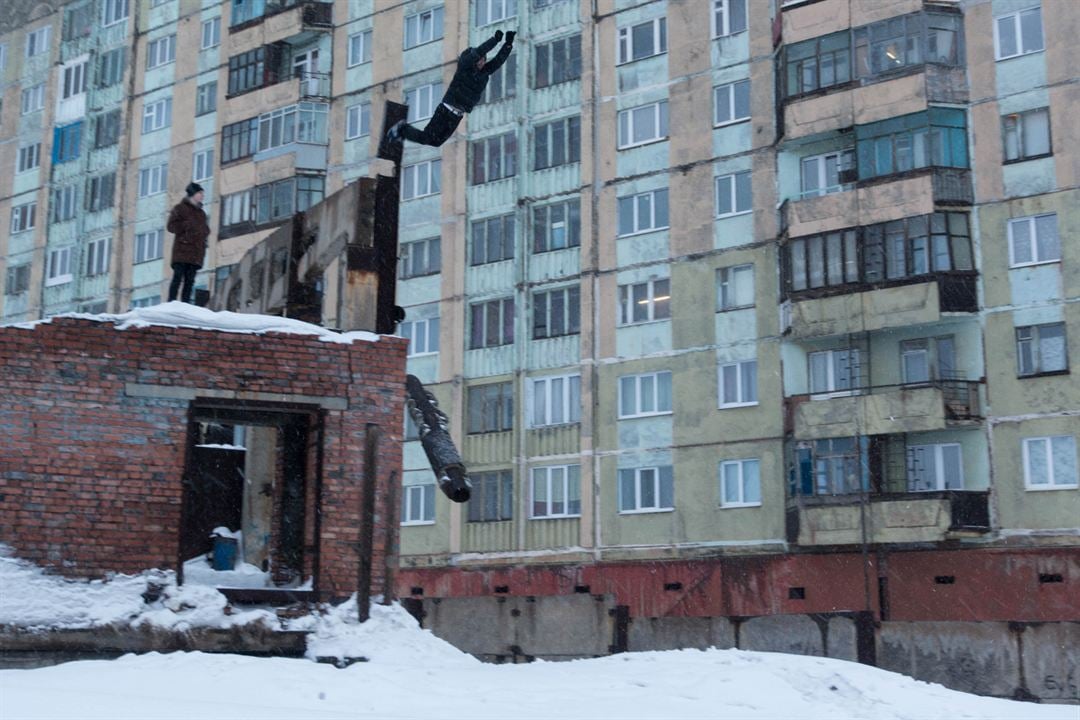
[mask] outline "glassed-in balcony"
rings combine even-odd
[[[284,28],[292,27],[301,28],[308,27],[330,29],[332,25],[332,3],[307,0],[232,0],[229,31],[234,33],[259,24],[270,18],[277,18],[277,24]],[[286,13],[290,14],[286,17],[279,17]]]

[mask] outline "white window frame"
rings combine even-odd
[[[138,191],[138,198],[144,198],[166,192],[168,164],[161,164],[152,167],[140,169]]]
[[[864,359],[862,350],[858,348],[835,348],[826,350],[812,352],[807,354],[808,391],[812,399],[827,399],[861,394],[864,390],[863,363]],[[813,357],[818,355],[827,355],[828,359],[826,378],[826,388],[816,390],[813,386]],[[848,372],[852,387],[846,389],[837,387],[838,380],[836,370],[836,362],[840,354],[847,354],[849,363]],[[851,361],[852,356],[857,360],[857,372],[852,374]]]
[[[405,280],[439,274],[441,270],[441,236],[437,235],[419,240],[399,243],[398,271],[398,280]],[[416,272],[418,264],[422,271]]]
[[[1061,240],[1056,212],[1008,219],[1007,228],[1009,247],[1010,267],[1020,267],[1061,262]],[[1016,234],[1016,227],[1025,226],[1030,246],[1029,256],[1033,259],[1025,261],[1017,261]],[[1056,256],[1050,257],[1049,251],[1046,258],[1041,255],[1048,249],[1043,247],[1042,236],[1047,229],[1047,223],[1039,223],[1039,220],[1051,219],[1054,237],[1048,250],[1056,250]]]
[[[993,29],[995,52],[995,59],[999,61],[1045,50],[1045,29],[1043,25],[1040,4],[1029,8],[995,17],[993,21]],[[1023,45],[1022,22],[1020,17],[1034,12],[1039,14],[1040,44],[1037,48],[1026,49]],[[1002,54],[1001,45],[1001,24],[1002,20],[1011,20],[1009,29],[1013,37],[1018,52],[1008,55]]]
[[[172,97],[170,97],[144,104],[141,130],[143,135],[159,130],[164,129],[171,126]]]
[[[441,187],[441,159],[424,161],[406,166],[402,170],[402,181],[401,186],[402,200],[410,200],[439,194]]]
[[[57,187],[53,190],[51,200],[52,206],[51,210],[52,222],[56,223],[69,221],[75,217],[77,213],[78,190],[76,185],[65,185]]]
[[[430,482],[405,485],[403,489],[403,505],[400,525],[405,527],[431,525],[435,525],[434,512],[435,482]],[[431,506],[428,508],[428,495],[431,500]],[[418,511],[413,513],[414,507]],[[414,515],[419,519],[412,519]],[[431,519],[426,519],[429,514]]]
[[[136,234],[135,239],[133,257],[133,264],[138,264],[163,259],[164,236],[164,232],[161,228]]]
[[[1016,327],[1017,359],[1017,374],[1018,378],[1036,377],[1049,373],[1068,372],[1069,367],[1067,323],[1059,321],[1060,322],[1043,323]],[[1043,357],[1043,329],[1049,327],[1062,327],[1062,353],[1064,357],[1064,367],[1050,370],[1044,368],[1045,364]],[[1033,365],[1029,372],[1023,372],[1023,362],[1020,346],[1021,342],[1028,342],[1031,348],[1030,354]],[[1026,331],[1026,337],[1021,338],[1022,331]]]
[[[723,362],[718,365],[718,409],[726,409],[759,405],[759,397],[757,385],[757,358],[736,361]],[[736,397],[728,398],[725,394],[725,372],[725,371],[732,368],[735,374]],[[750,378],[753,399],[745,399],[747,378]]]
[[[372,54],[373,30],[370,28],[359,32],[348,35],[347,54],[347,67],[354,67],[372,61]]]
[[[843,183],[839,181],[841,173],[854,169],[854,150],[848,148],[801,158],[799,161],[800,199],[813,198],[844,191],[851,189],[853,183]],[[819,184],[817,188],[809,189],[804,186],[805,174],[803,169],[805,164],[813,161],[816,166],[816,173]],[[827,170],[829,159],[835,159],[837,171],[837,184],[833,185],[827,184],[829,179]]]
[[[409,341],[407,352],[407,357],[418,357],[439,354],[440,317],[435,317],[412,320],[402,322],[398,334]]]
[[[15,234],[32,230],[36,227],[36,218],[37,204],[35,200],[17,205],[13,205],[11,209],[11,218],[9,227],[11,234]]]
[[[141,298],[132,298],[130,307],[132,310],[140,308],[152,307],[161,303],[161,299],[160,295],[152,295]]]
[[[371,102],[362,102],[347,107],[346,112],[346,140],[351,140],[370,135],[371,117]]]
[[[717,312],[723,312],[754,307],[756,303],[754,269],[753,263],[717,268]],[[736,304],[735,300],[741,293],[744,283],[749,283],[749,289],[750,303]]]
[[[192,169],[192,181],[197,182],[208,180],[213,177],[213,159],[214,151],[213,148],[197,151],[193,154]]]
[[[580,465],[572,464],[533,467],[530,472],[529,519],[540,520],[581,517],[581,496]],[[539,501],[545,503],[545,508],[541,513],[537,513],[537,485],[542,485],[544,489],[544,499]],[[553,508],[555,501],[555,488],[561,489],[563,512],[555,512]],[[571,503],[577,503],[577,513],[571,510]]]
[[[175,61],[176,37],[176,33],[150,41],[147,46],[147,54],[146,69],[149,70],[157,68]]]
[[[0,43],[0,72],[6,71],[7,59],[7,43]]]
[[[744,79],[715,86],[713,90],[713,123],[716,128],[747,122],[751,119],[751,104],[750,79]],[[746,115],[737,116],[737,98],[745,88],[746,110]],[[727,112],[727,119],[720,120],[720,106],[724,106]]]
[[[25,37],[25,58],[34,57],[44,52],[48,52],[51,38],[51,27],[47,25],[29,32]]]
[[[621,150],[637,147],[669,139],[669,131],[668,100],[663,100],[656,102],[625,109],[618,112],[618,128],[617,149]],[[634,140],[636,112],[652,111],[652,118],[657,134],[644,139]]]
[[[963,490],[965,484],[962,446],[958,443],[920,443],[905,447],[905,459],[907,467],[907,487],[909,492],[933,492],[951,490]],[[921,450],[924,459],[930,469],[934,483],[933,487],[918,488],[914,487],[912,455]],[[949,486],[948,480],[945,476],[945,466],[944,457],[946,448],[955,448],[958,454],[959,485]]]
[[[714,180],[715,219],[726,218],[752,213],[753,209],[752,177],[751,171],[747,170],[717,176]],[[726,194],[732,211],[728,212],[721,212],[721,197]],[[745,197],[740,197],[739,187],[746,187]],[[746,206],[741,209],[739,203],[740,199],[746,201]],[[746,178],[745,184],[740,185],[740,178]]]
[[[673,415],[673,404],[672,371],[658,371],[656,372],[619,376],[618,381],[617,416],[618,420]],[[624,396],[631,388],[633,393],[633,412],[624,414]],[[666,397],[670,404],[667,408],[661,407],[661,402],[666,395],[660,391],[663,385],[667,386]],[[646,398],[655,410],[642,410],[643,402]]]
[[[443,82],[438,82],[421,85],[405,92],[405,103],[408,107],[407,122],[414,123],[429,119],[434,113],[441,100],[443,93]]]
[[[198,85],[196,91],[196,117],[200,117],[211,113],[216,112],[217,86],[217,81],[215,80]]]
[[[1078,468],[1076,435],[1057,435],[1053,436],[1027,437],[1022,439],[1022,452],[1025,489],[1029,491],[1040,491],[1070,489],[1077,489],[1080,485],[1080,480],[1074,475],[1080,475]],[[1074,476],[1072,483],[1056,483],[1053,453],[1053,443],[1058,440],[1064,442],[1071,447]],[[1047,482],[1033,482],[1032,477],[1030,459],[1030,447],[1037,442],[1044,445],[1047,461]]]
[[[669,512],[674,510],[674,487],[673,466],[655,466],[635,468],[619,468],[617,474],[618,513],[622,515],[643,514],[662,512]],[[634,472],[634,489],[635,495],[632,509],[623,509],[624,501],[622,486],[622,476],[623,472]],[[642,483],[648,481],[643,476],[647,473],[652,473],[653,492],[656,504],[649,506],[642,505]],[[668,507],[662,504],[663,487],[665,470],[671,477],[671,491],[672,503]]]
[[[201,40],[200,49],[204,50],[219,46],[220,40],[221,16],[203,20],[201,27]]]
[[[108,27],[128,19],[129,11],[128,0],[104,0],[102,7],[102,27]]]
[[[67,247],[50,249],[47,255],[45,286],[49,287],[68,283],[73,280],[71,261],[72,257],[72,245]]]
[[[670,278],[651,278],[645,281],[622,284],[618,285],[618,309],[619,313],[618,326],[623,327],[667,320],[671,318],[670,305],[671,294],[670,287]],[[646,319],[633,320],[634,288],[642,285],[646,286],[644,299],[635,302],[647,306]],[[663,314],[658,314],[656,304],[660,301],[665,301]],[[658,285],[662,286],[659,290]]]
[[[580,374],[569,374],[531,378],[528,400],[528,427],[535,428],[578,424],[580,420],[581,403]],[[555,381],[560,381],[558,393],[554,390]]]
[[[711,35],[713,39],[737,34],[746,31],[749,23],[747,0],[713,0],[711,18]],[[743,27],[732,29],[731,7],[735,4],[742,5]]]
[[[88,242],[86,246],[84,256],[86,260],[85,269],[85,276],[90,277],[105,274],[109,271],[109,237],[103,237]]]
[[[1044,106],[1002,115],[1002,157],[1004,163],[1014,163],[1051,156],[1053,152],[1053,143],[1049,106]],[[1027,146],[1026,141],[1032,123],[1036,122],[1036,118],[1042,118],[1046,140],[1046,152],[1031,152]],[[1015,156],[1009,157],[1009,151],[1010,141],[1015,145]],[[1011,131],[1007,126],[1009,120],[1013,121],[1014,127]]]
[[[443,20],[444,6],[439,6],[421,12],[406,16],[403,23],[404,34],[403,49],[410,49],[442,39],[443,35]],[[424,16],[428,16],[429,36],[425,37],[421,32],[424,28]],[[410,33],[411,28],[414,36],[414,42],[409,45]],[[410,22],[414,23],[414,27],[410,27]]]
[[[762,506],[761,495],[761,481],[760,458],[745,458],[741,459],[724,460],[718,463],[719,508],[737,508],[758,507]],[[757,500],[747,500],[747,486],[748,478],[747,468],[752,465],[755,469],[757,482]],[[728,501],[728,469],[737,470],[734,481],[737,485],[737,500]]]
[[[16,162],[16,173],[28,172],[39,168],[41,159],[41,143],[37,142],[19,147]]]
[[[21,91],[21,114],[25,115],[40,111],[44,109],[45,83],[39,83]]]
[[[89,83],[88,73],[89,63],[87,59],[69,62],[61,67],[58,80],[60,101],[65,101],[86,93]]]
[[[484,27],[517,16],[517,0],[474,0],[475,16],[475,28]]]
[[[659,17],[647,21],[621,27],[617,31],[617,66],[667,53],[666,17]],[[633,30],[638,27],[652,23],[652,38],[653,52],[634,59],[633,36]]]
[[[619,197],[617,201],[617,215],[616,220],[618,237],[622,238],[669,229],[670,225],[670,197],[668,188],[658,188],[658,189],[632,195]],[[632,215],[632,231],[625,234],[621,232],[622,218],[622,213],[627,206],[624,201],[629,201]],[[667,222],[659,225],[660,220],[657,210],[658,204],[657,199],[662,194],[667,214]],[[648,218],[642,218],[642,200],[648,196]],[[643,225],[646,221],[649,225]]]

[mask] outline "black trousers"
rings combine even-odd
[[[176,262],[171,265],[174,272],[169,289],[168,301],[173,301],[177,299],[178,290],[180,290],[180,299],[186,303],[191,303],[192,293],[195,279],[199,266],[191,263]]]
[[[402,133],[405,138],[412,142],[437,147],[441,146],[454,132],[461,121],[462,117],[446,108],[441,102],[426,126],[423,130],[419,130],[412,126],[407,124],[403,126]]]

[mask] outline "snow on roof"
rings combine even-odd
[[[120,330],[153,326],[188,328],[246,334],[262,334],[272,332],[316,336],[320,341],[349,344],[355,341],[376,342],[380,335],[365,331],[354,331],[341,333],[303,321],[284,317],[211,310],[178,301],[174,301],[148,307],[134,309],[126,313],[116,314],[99,314],[71,313],[54,316],[101,322],[111,322]],[[51,319],[3,325],[31,330],[39,324],[49,323]]]

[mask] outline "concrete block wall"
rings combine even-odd
[[[21,557],[70,576],[89,577],[177,566],[189,407],[193,399],[205,397],[287,403],[321,408],[323,414],[321,508],[316,587],[325,597],[344,597],[357,590],[366,438],[369,425],[379,428],[370,592],[384,593],[396,560],[398,509],[390,485],[400,478],[406,340],[390,337],[348,344],[319,341],[318,337],[283,333],[250,334],[158,326],[117,329],[112,322],[60,317],[29,327],[1,327],[0,337],[0,537]]]

